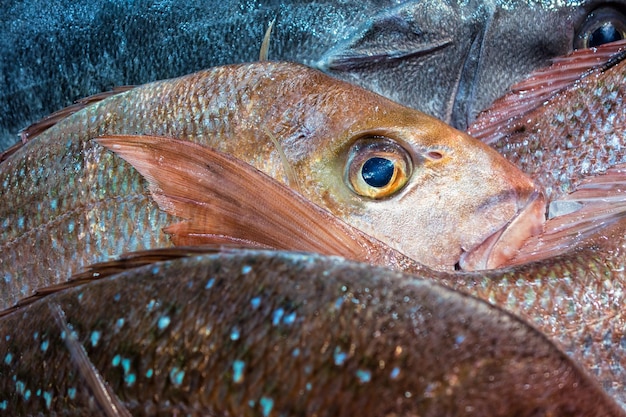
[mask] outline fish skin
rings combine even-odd
[[[114,398],[131,415],[177,414],[202,415],[331,415],[336,416],[369,415],[621,416],[625,414],[599,387],[541,334],[513,316],[476,299],[414,277],[337,258],[292,253],[247,251],[190,257],[142,267],[49,296],[0,319],[0,373],[8,377],[0,378],[0,407],[18,414],[59,413],[66,415],[106,415],[107,400],[96,399],[84,379],[89,372],[99,374]],[[69,345],[85,352],[88,363],[70,352]]]
[[[549,59],[570,52],[590,11],[608,5],[617,9],[624,6],[624,1],[513,1],[509,0],[465,1],[372,1],[349,2],[299,0],[290,2],[242,0],[220,1],[208,7],[201,1],[136,1],[129,3],[111,1],[63,0],[57,2],[6,0],[0,22],[0,148],[5,149],[15,141],[19,130],[73,101],[120,85],[137,84],[178,76],[208,67],[257,60],[264,30],[270,21],[277,18],[271,41],[270,58],[297,61],[320,68],[449,122],[462,129],[509,86],[533,70],[547,65]]]
[[[29,294],[33,289],[64,280],[84,266],[116,256],[124,252],[170,245],[161,229],[175,220],[156,208],[142,178],[135,170],[91,140],[105,134],[147,134],[190,140],[230,154],[283,181],[282,162],[266,131],[276,137],[298,176],[304,196],[358,228],[423,263],[453,267],[464,248],[467,252],[509,221],[536,192],[533,184],[489,147],[428,116],[392,102],[380,96],[299,65],[268,62],[212,69],[177,79],[152,83],[108,98],[66,118],[26,144],[0,164],[0,218],[4,219],[1,234],[2,297],[6,306]],[[358,197],[344,184],[344,165],[350,144],[362,136],[384,136],[398,142],[415,166],[407,186],[393,197],[375,201]],[[408,207],[414,223],[426,226],[410,229],[405,226]],[[472,175],[463,175],[462,167],[472,168]],[[449,246],[439,238],[443,235],[449,237]],[[428,249],[421,242],[433,242]],[[408,236],[403,246],[402,236]]]

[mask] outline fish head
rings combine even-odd
[[[331,154],[320,155],[308,172],[317,173],[315,180],[320,184],[315,193],[325,207],[348,223],[380,240],[413,259],[433,268],[451,270],[457,265],[468,270],[495,268],[512,256],[528,237],[540,231],[545,217],[545,202],[542,194],[530,179],[491,148],[434,118],[399,105],[390,112],[377,107],[362,111],[359,118],[336,143]]]

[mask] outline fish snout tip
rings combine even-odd
[[[517,191],[517,212],[509,222],[490,236],[480,244],[471,250],[462,254],[459,263],[462,270],[471,271],[494,269],[507,266],[508,262],[514,258],[527,239],[542,232],[545,221],[546,201],[544,193],[533,185],[531,189],[527,187]]]

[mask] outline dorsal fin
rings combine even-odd
[[[276,19],[275,17],[269,24],[264,36],[260,50],[259,57],[259,61],[264,61],[268,60],[270,41],[271,35]]]
[[[75,113],[92,104],[103,100],[110,97],[133,89],[136,86],[128,85],[115,87],[110,91],[98,93],[78,100],[73,104],[55,112],[32,124],[20,131],[20,137],[23,143],[28,141],[39,135],[62,120]]]
[[[14,305],[0,312],[0,318],[50,295],[57,293],[61,291],[79,286],[139,267],[159,262],[192,256],[212,253],[229,252],[236,249],[248,249],[245,245],[230,246],[224,245],[206,245],[204,246],[160,248],[124,253],[119,258],[109,261],[101,262],[90,265],[83,271],[71,276],[68,281],[36,289],[33,294],[20,300]]]
[[[587,178],[579,185],[575,191],[561,199],[551,203],[551,211],[556,207],[567,206],[571,207],[571,211],[567,213],[553,217],[544,224],[544,231],[540,234],[529,239],[509,265],[519,264],[548,258],[562,254],[569,250],[594,243],[593,239],[596,235],[626,218],[626,164],[620,164],[608,170],[603,174]]]
[[[129,136],[119,135],[99,138],[97,142],[111,150],[130,163],[147,179],[153,197],[161,209],[175,216],[182,217],[185,221],[166,227],[165,232],[171,235],[174,244],[186,246],[229,242],[253,244],[276,249],[312,252],[328,255],[338,255],[353,260],[398,267],[399,263],[417,268],[422,267],[377,240],[350,226],[320,207],[246,163],[229,155],[189,142],[168,138],[149,136]]]
[[[510,92],[494,102],[492,106],[480,114],[477,119],[468,129],[469,134],[482,141],[489,144],[520,127],[525,115],[538,108],[560,92],[573,86],[577,82],[593,74],[607,70],[626,58],[626,39],[602,45],[597,48],[592,48],[577,50],[565,57],[554,59],[551,66],[532,73],[528,78],[512,87]]]

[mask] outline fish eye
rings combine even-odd
[[[361,139],[355,142],[350,149],[345,170],[346,181],[352,191],[361,196],[376,199],[380,199],[391,196],[399,191],[405,186],[412,171],[412,160],[408,152],[396,142],[390,139],[382,137],[371,137]]]
[[[610,7],[603,7],[595,10],[589,14],[585,21],[577,32],[574,41],[574,49],[579,49],[596,47],[606,43],[622,40],[626,38],[626,16],[616,8]]]

